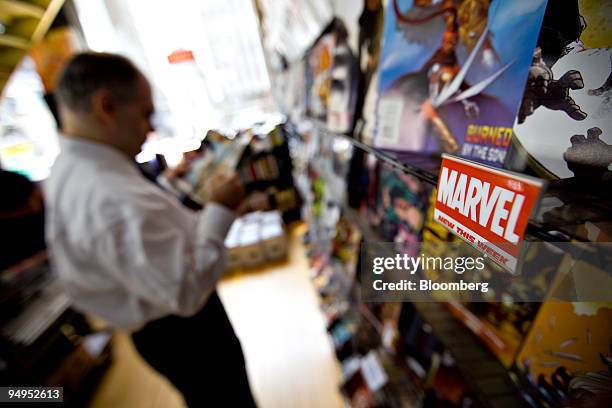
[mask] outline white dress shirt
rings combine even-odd
[[[176,199],[143,177],[133,161],[115,149],[98,143],[62,136],[60,153],[44,186],[46,205],[46,236],[52,265],[72,298],[76,309],[98,316],[117,327],[134,330],[153,320],[170,314],[191,315],[198,311],[215,288],[216,283],[224,268],[224,239],[235,217],[233,212],[219,204],[209,203],[202,212],[195,212],[183,207]]]

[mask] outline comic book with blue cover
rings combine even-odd
[[[380,63],[380,93],[377,112],[377,127],[374,142],[375,147],[391,150],[420,152],[428,154],[446,152],[498,167],[502,167],[512,136],[512,130],[522,97],[533,54],[546,6],[546,0],[389,0],[385,17],[383,47]]]

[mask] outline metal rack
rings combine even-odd
[[[415,309],[431,327],[438,338],[453,356],[459,369],[464,375],[468,383],[474,391],[480,405],[486,407],[519,407],[525,405],[520,396],[520,391],[511,378],[508,370],[476,335],[456,318],[445,304],[432,302],[414,302]],[[435,186],[437,176],[421,167],[401,163],[386,152],[382,152],[345,135],[340,135],[327,131],[321,122],[312,121],[313,125],[330,137],[341,137],[350,141],[354,146],[374,155],[395,168],[412,175]],[[338,188],[335,180],[328,180],[330,175],[323,172],[319,172],[327,181],[333,201],[338,203],[345,217],[360,230],[365,242],[384,242],[377,232],[373,231],[357,210],[348,207],[344,200],[345,192]],[[364,307],[358,307],[359,311],[380,335],[380,323]],[[318,161],[314,160],[309,164],[317,168]],[[403,366],[402,362],[396,361],[399,366]],[[300,133],[293,129],[300,138]],[[427,163],[437,164],[431,161]]]
[[[448,308],[444,304],[437,302],[414,302],[413,304],[418,312],[432,328],[437,337],[451,353],[458,367],[475,393],[482,405],[486,407],[520,407],[525,405],[520,396],[520,391],[511,378],[508,371],[497,358],[468,328],[458,321]],[[345,216],[358,226],[366,241],[379,242],[383,239],[364,222],[356,210],[345,208]]]
[[[609,210],[612,206],[612,196],[604,188],[594,193],[584,191],[580,182],[574,180],[558,180],[549,182],[547,190],[543,193],[542,200],[555,199],[562,201],[562,205],[557,207],[554,211],[559,215],[546,220],[545,208],[541,208],[539,212],[533,215],[527,227],[526,240],[537,240],[549,242],[590,242],[588,235],[585,231],[578,231],[577,227],[591,222],[599,222],[607,220],[612,227],[612,218]],[[382,150],[363,143],[350,135],[330,132],[322,121],[315,119],[307,119],[315,129],[328,137],[337,137],[348,141],[355,147],[373,155],[378,159],[394,168],[416,177],[420,181],[436,186],[438,179],[438,171],[441,162],[440,158],[430,155],[426,156],[413,153],[391,152]]]
[[[455,358],[457,365],[474,391],[477,398],[483,406],[505,407],[524,406],[519,385],[513,381],[512,374],[474,332],[457,318],[448,306],[442,303],[414,302],[415,307],[420,315],[431,325],[434,333]],[[423,182],[433,186],[437,185],[440,159],[432,156],[423,157],[415,154],[389,152],[375,148],[355,139],[349,135],[330,132],[322,121],[308,119],[309,125],[324,138],[340,138],[349,142],[354,148],[362,150],[395,169],[411,175]],[[526,239],[532,241],[544,241],[552,243],[574,242],[577,247],[588,241],[588,237],[573,233],[565,227],[563,219],[559,219],[557,223],[542,218],[542,212],[533,216],[528,226]],[[604,192],[598,192],[600,199],[595,202],[579,190],[575,191],[570,183],[568,192],[563,191],[569,186],[566,181],[554,181],[549,183],[549,187],[543,198],[555,197],[568,195],[579,200],[570,200],[569,206],[582,205],[597,209],[592,212],[593,220],[607,219],[609,213],[603,209],[609,201]],[[382,242],[382,238],[363,220],[358,211],[349,208],[342,201],[343,212],[350,222],[357,225],[363,236],[365,241]],[[568,250],[567,244],[559,246]],[[294,131],[299,134],[296,127]]]
[[[453,356],[458,367],[473,390],[479,403],[486,407],[516,407],[527,406],[521,395],[520,385],[513,380],[512,374],[475,334],[455,316],[445,304],[432,302],[414,302],[415,309],[432,328],[434,333]],[[579,179],[548,180],[548,185],[540,198],[542,205],[531,216],[525,234],[525,241],[542,241],[554,244],[571,242],[580,247],[593,241],[592,236],[588,233],[589,223],[601,225],[604,231],[612,230],[612,189],[608,185],[596,191],[589,191]],[[329,131],[325,123],[319,119],[305,118],[312,128],[325,137],[341,139],[350,143],[354,148],[364,151],[392,168],[415,177],[420,181],[432,186],[437,186],[441,160],[439,156],[383,150],[364,143],[355,137],[359,132],[337,133]],[[364,240],[374,242],[384,241],[370,227],[356,210],[348,208],[344,200],[338,200],[346,218],[360,229]],[[376,330],[380,324],[370,313],[360,310],[364,317]],[[328,183],[335,199],[343,197],[347,191],[338,191],[334,183]],[[568,251],[568,245],[557,245]]]

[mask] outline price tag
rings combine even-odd
[[[378,132],[376,138],[376,145],[382,147],[387,146],[397,146],[400,139],[400,129],[402,113],[404,108],[404,101],[400,98],[385,98],[378,101]]]
[[[388,382],[388,378],[377,356],[375,351],[371,350],[361,361],[361,370],[368,387],[372,393],[376,392]]]

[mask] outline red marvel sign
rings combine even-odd
[[[434,216],[436,221],[511,272],[515,272],[520,249],[520,245],[532,211],[536,205],[543,185],[541,180],[501,170],[456,157],[444,154],[439,176]]]

